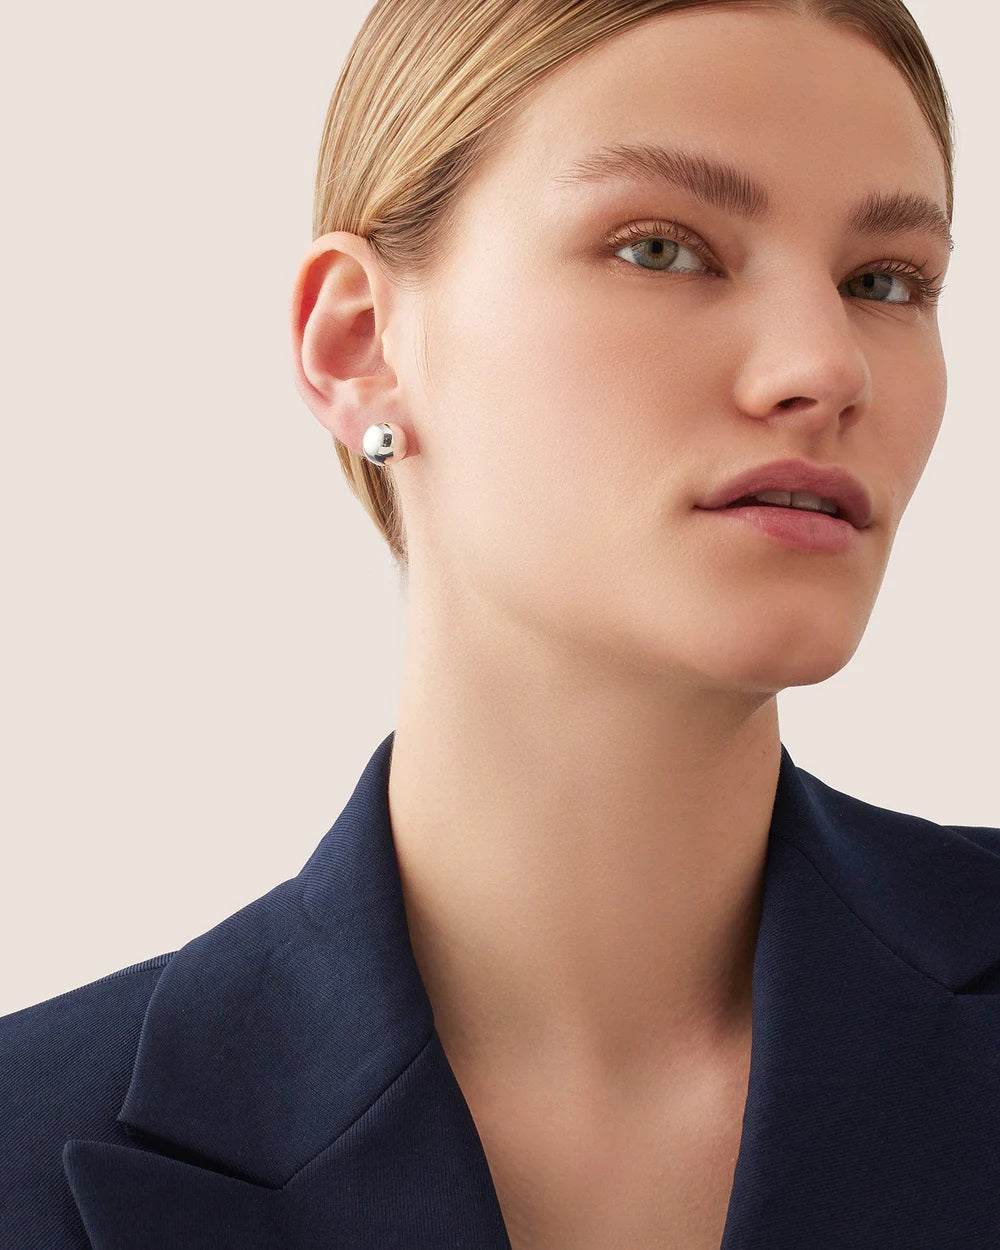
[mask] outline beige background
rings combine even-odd
[[[395,723],[405,607],[383,542],[341,479],[331,441],[293,391],[286,315],[291,285],[311,235],[311,192],[321,127],[336,75],[369,4],[175,4],[165,9],[99,0],[95,5],[17,6],[6,18],[1,80],[3,141],[2,583],[0,1015],[179,946],[298,871],[339,813],[370,754]],[[998,825],[998,538],[996,467],[1000,459],[998,398],[997,48],[1000,12],[989,0],[911,0],[951,93],[958,126],[956,249],[939,313],[951,384],[947,413],[931,462],[904,518],[873,620],[853,661],[830,682],[780,695],[782,739],[799,765],[866,801],[946,822]]]

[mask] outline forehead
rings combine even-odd
[[[559,66],[527,94],[509,142],[493,169],[502,181],[512,178],[529,193],[535,206],[561,207],[569,197],[598,194],[605,180],[574,178],[596,152],[622,144],[701,154],[751,176],[756,184],[743,198],[770,201],[766,211],[779,218],[787,198],[826,206],[832,197],[852,204],[861,192],[898,192],[923,198],[944,214],[946,187],[943,156],[908,84],[893,62],[858,33],[780,10],[754,9],[664,13],[643,20]]]

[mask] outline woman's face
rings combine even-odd
[[[511,144],[481,170],[465,198],[454,251],[413,312],[426,329],[429,372],[407,371],[399,416],[415,430],[421,455],[394,468],[408,526],[411,590],[482,619],[640,672],[757,694],[822,680],[843,667],[860,642],[884,574],[895,532],[936,440],[946,399],[946,373],[934,304],[924,304],[906,269],[940,280],[950,258],[947,242],[920,228],[881,237],[851,232],[847,219],[864,196],[914,192],[946,208],[944,163],[907,84],[893,65],[860,36],[776,10],[672,13],[646,20],[561,68],[534,92]],[[741,470],[790,456],[845,467],[868,488],[874,521],[842,552],[801,551],[694,503]],[[583,182],[560,181],[568,166],[605,145],[662,145],[744,169],[763,188],[770,207],[751,221],[652,176]],[[610,239],[635,222],[646,242]]]

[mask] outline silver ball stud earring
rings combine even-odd
[[[400,427],[387,423],[371,425],[364,434],[362,448],[364,456],[371,462],[382,467],[389,461],[394,462],[403,459],[407,454],[407,441],[405,431]]]

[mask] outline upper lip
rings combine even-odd
[[[695,506],[708,509],[721,508],[744,496],[770,490],[809,492],[834,502],[845,519],[858,529],[868,528],[872,520],[872,506],[869,494],[861,482],[841,466],[813,464],[800,459],[786,459],[751,468],[716,488]]]

